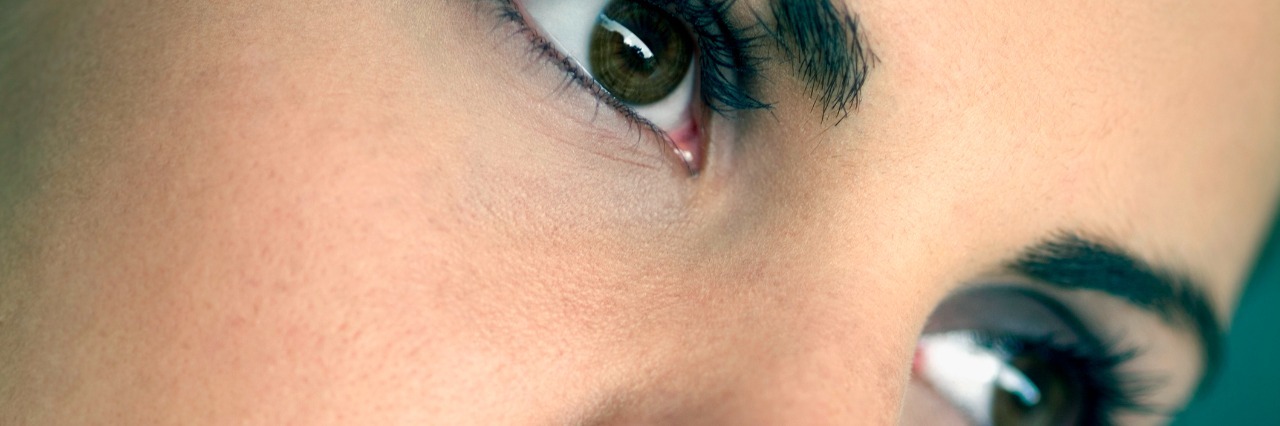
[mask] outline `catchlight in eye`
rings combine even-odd
[[[699,114],[704,110],[697,105],[697,42],[685,22],[662,9],[640,0],[523,0],[522,4],[530,18],[567,58],[571,59],[606,92],[640,118],[666,133],[677,155],[695,171],[702,165],[705,149]]]
[[[1017,286],[994,285],[960,292],[945,299],[931,315],[919,340],[913,369],[916,378],[975,424],[992,426],[1086,424],[1107,424],[1116,413],[1142,409],[1142,388],[1134,386],[1138,381],[1121,367],[1131,360],[1135,353],[1085,323],[1076,311],[1049,294]]]

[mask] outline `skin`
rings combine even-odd
[[[1061,230],[1078,230],[1187,271],[1202,281],[1222,321],[1227,320],[1280,191],[1280,43],[1280,5],[1275,2],[851,2],[879,59],[856,111],[838,127],[823,121],[798,82],[780,73],[761,97],[776,102],[774,113],[749,115],[740,129],[716,121],[708,170],[693,180],[656,143],[575,87],[562,87],[563,72],[532,59],[524,40],[467,1],[235,1],[199,2],[99,0],[6,3],[0,43],[0,307],[0,424],[645,424],[923,424],[941,402],[910,375],[915,342],[931,310],[951,291],[991,281],[1015,252]],[[1172,383],[1153,397],[1165,407],[1181,406],[1198,380],[1198,361],[1191,337],[1104,296],[1062,295],[1103,327],[1151,347],[1133,369],[1163,372]]]

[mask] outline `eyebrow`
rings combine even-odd
[[[1199,283],[1172,268],[1159,266],[1143,260],[1114,245],[1086,238],[1074,233],[1063,233],[1028,248],[1006,266],[1013,271],[1052,286],[1069,290],[1085,290],[1102,292],[1141,309],[1155,314],[1167,324],[1193,333],[1198,337],[1202,350],[1202,372],[1199,388],[1203,389],[1217,373],[1220,365],[1223,331]]]
[[[770,0],[769,7],[772,21],[756,14],[757,20],[789,62],[793,71],[806,85],[807,94],[815,100],[815,107],[821,107],[824,120],[834,117],[839,124],[860,102],[862,89],[873,65],[879,60],[868,46],[858,18],[847,10],[838,7],[829,0]]]

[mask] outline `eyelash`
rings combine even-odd
[[[747,34],[752,31],[737,25],[727,19],[729,9],[737,0],[636,0],[643,1],[667,11],[689,28],[697,44],[700,87],[702,102],[713,111],[722,114],[746,110],[770,109],[771,105],[759,100],[751,94],[750,88],[759,75],[762,57],[755,54],[762,36]],[[539,58],[564,71],[568,82],[582,87],[604,104],[617,111],[635,125],[649,130],[666,138],[665,132],[607,91],[588,74],[571,58],[562,53],[556,46],[533,27],[514,0],[489,0],[497,4],[496,12],[502,21],[517,24],[516,33],[529,39],[531,51]]]
[[[1099,425],[1111,425],[1113,416],[1121,412],[1148,414],[1159,414],[1160,410],[1143,402],[1142,398],[1158,385],[1156,381],[1134,373],[1121,371],[1119,367],[1137,356],[1137,350],[1121,348],[1116,341],[1099,339],[1096,344],[1064,344],[1052,335],[1031,337],[1011,334],[983,333],[974,333],[975,341],[988,349],[1011,356],[1032,355],[1050,364],[1077,374],[1086,395],[1082,399],[1086,404],[1080,412],[1086,417],[1079,420],[1078,424]]]

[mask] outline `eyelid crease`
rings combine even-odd
[[[731,112],[747,110],[770,109],[772,105],[755,97],[751,88],[761,72],[761,66],[767,59],[758,53],[766,36],[756,25],[744,25],[730,19],[730,11],[738,0],[631,0],[646,3],[666,11],[682,21],[697,41],[698,51],[699,86],[703,102],[713,111],[723,115]],[[592,80],[575,62],[554,48],[553,44],[535,31],[530,31],[532,27],[514,0],[475,0],[482,3],[496,4],[505,20],[520,23],[523,32],[536,44],[535,50],[553,56],[553,63],[573,75],[572,81],[589,89],[607,92]],[[604,100],[612,106],[621,109],[632,109],[611,97]],[[633,111],[623,111],[629,116],[639,116]]]

